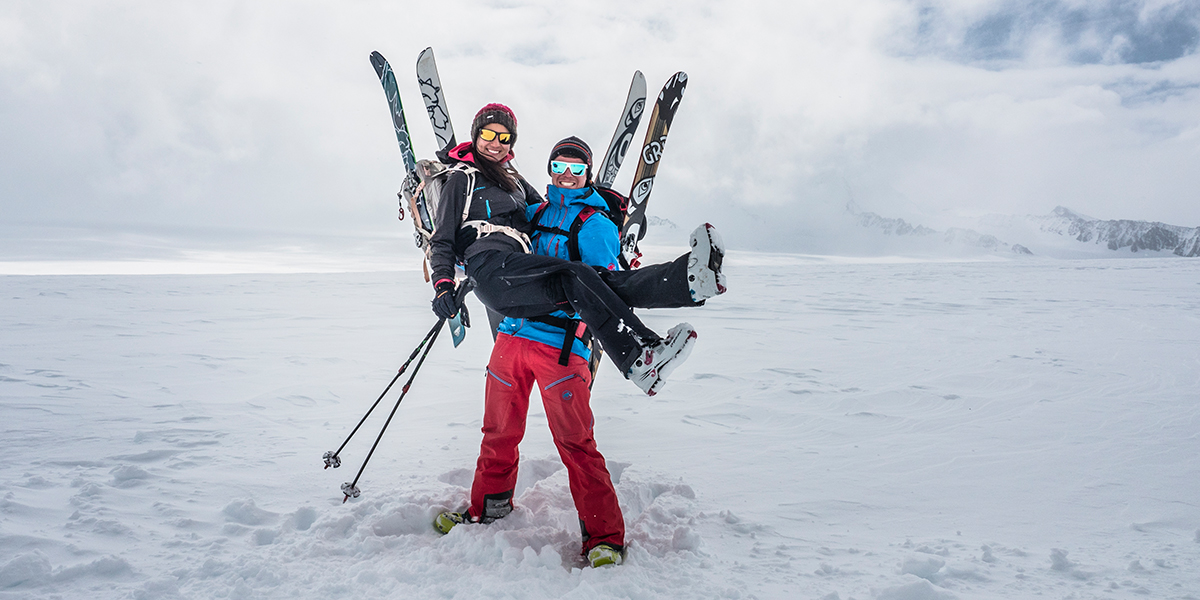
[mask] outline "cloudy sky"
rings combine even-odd
[[[520,121],[517,165],[536,186],[545,185],[545,153],[558,138],[579,134],[600,154],[610,140],[633,70],[644,71],[652,95],[678,69],[689,73],[689,85],[672,133],[649,212],[688,226],[701,219],[721,224],[734,247],[812,251],[821,235],[832,235],[847,204],[937,227],[964,223],[986,214],[1046,214],[1059,204],[1095,217],[1157,220],[1185,226],[1200,226],[1200,6],[1195,0],[887,0],[751,2],[521,2],[137,1],[4,1],[0,7],[0,204],[7,237],[58,227],[82,227],[112,232],[177,231],[226,241],[246,236],[395,235],[407,238],[409,225],[395,223],[395,192],[403,172],[381,89],[367,58],[372,49],[385,54],[397,72],[418,155],[430,155],[434,146],[413,74],[414,58],[427,45],[435,48],[453,119],[462,137],[477,107],[494,100],[513,106]],[[627,185],[633,168],[627,164],[618,186]]]

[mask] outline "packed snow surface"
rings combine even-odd
[[[592,570],[580,560],[578,523],[538,399],[532,405],[513,515],[492,525],[467,525],[441,537],[429,525],[438,511],[464,507],[481,434],[483,375],[491,339],[478,324],[459,349],[439,338],[358,484],[363,496],[343,503],[339,486],[354,478],[408,373],[341,453],[342,468],[322,470],[321,454],[338,447],[433,323],[428,287],[414,271],[316,274],[0,276],[0,404],[5,456],[0,465],[0,598],[795,598],[920,600],[950,598],[1200,598],[1200,263],[1183,259],[1066,261],[1031,258],[969,262],[865,260],[732,253],[727,260],[730,292],[699,309],[642,312],[658,332],[687,319],[700,333],[696,348],[658,396],[648,399],[606,363],[594,388],[595,434],[612,472],[628,526],[628,561],[621,567]]]

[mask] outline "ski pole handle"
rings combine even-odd
[[[456,306],[462,306],[463,303],[467,294],[474,289],[474,282],[469,278],[463,280],[458,286],[455,293],[455,300]]]

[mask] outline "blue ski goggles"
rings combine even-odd
[[[586,171],[588,165],[581,163],[572,163],[557,161],[551,161],[550,166],[551,172],[554,174],[562,174],[569,169],[572,175],[577,176],[582,176]]]

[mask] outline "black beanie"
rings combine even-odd
[[[563,155],[574,157],[585,161],[588,167],[586,174],[586,181],[590,184],[592,180],[592,170],[593,162],[591,149],[584,141],[577,137],[571,136],[560,141],[553,147],[547,165],[547,174],[554,175],[550,169],[550,163],[556,158]]]

